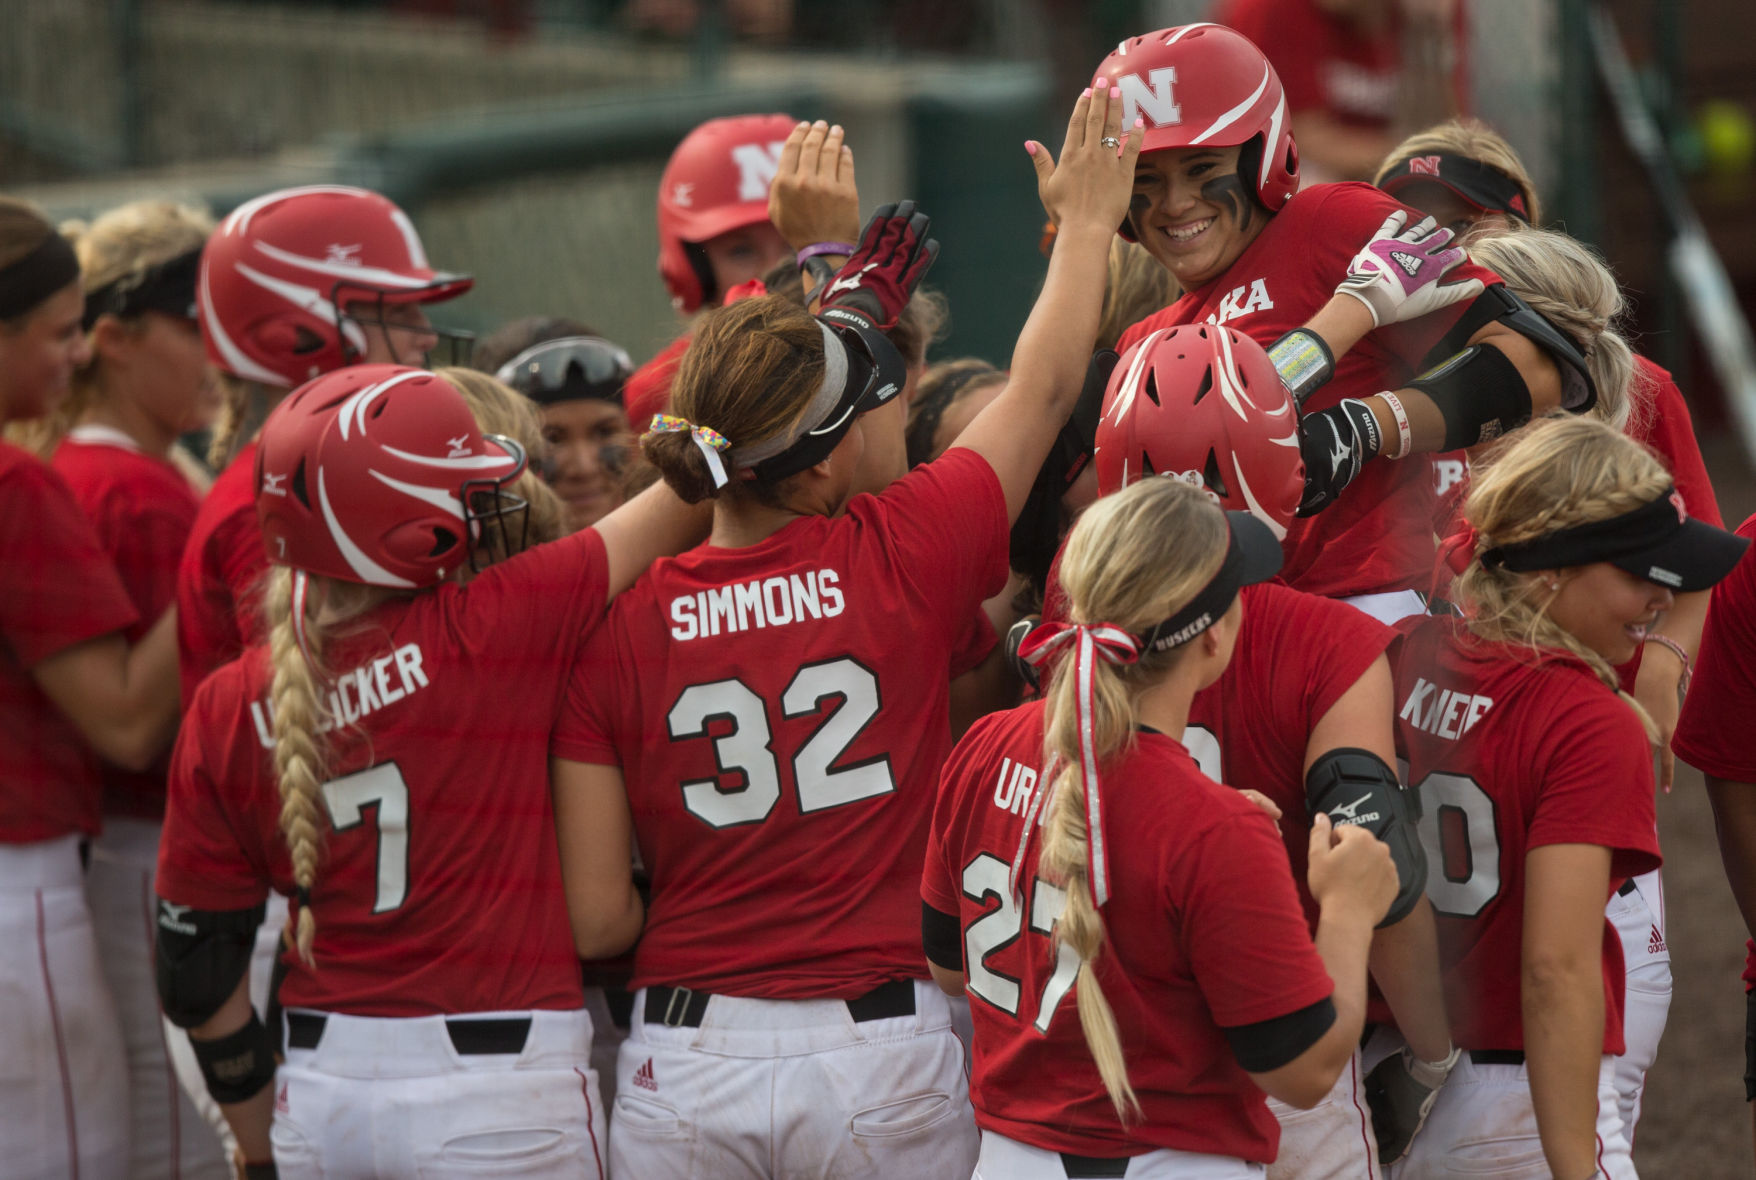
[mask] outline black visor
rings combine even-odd
[[[802,471],[827,457],[848,433],[858,416],[882,406],[901,393],[907,378],[906,365],[896,347],[881,332],[821,321],[841,345],[846,359],[846,375],[834,404],[811,426],[802,431],[783,451],[744,466],[761,482],[774,482]]]
[[[635,370],[630,357],[623,349],[599,337],[577,336],[547,341],[530,347],[501,366],[496,377],[540,405],[575,400],[593,399],[622,404],[625,383]]]
[[[1482,565],[1519,572],[1576,567],[1606,561],[1636,576],[1677,591],[1690,592],[1708,589],[1729,574],[1749,546],[1748,540],[1687,516],[1681,494],[1671,487],[1654,500],[1619,516],[1558,530],[1526,542],[1490,548],[1481,554]]]
[[[1470,204],[1487,211],[1503,213],[1529,224],[1530,218],[1518,183],[1504,172],[1465,156],[1440,153],[1413,156],[1397,163],[1378,185],[1382,190],[1393,195],[1416,182],[1429,181],[1442,185]]]
[[[138,274],[131,274],[86,294],[82,325],[88,332],[100,316],[107,314],[127,318],[151,311],[182,319],[193,320],[197,318],[196,295],[201,250],[197,249],[149,268]]]
[[[1142,649],[1153,652],[1163,651],[1187,643],[1208,629],[1228,611],[1243,586],[1267,581],[1279,572],[1283,558],[1282,547],[1266,524],[1247,511],[1227,512],[1230,535],[1228,550],[1220,568],[1205,587],[1184,607],[1140,636]]]

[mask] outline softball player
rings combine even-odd
[[[1658,864],[1649,757],[1650,719],[1618,686],[1613,665],[1628,661],[1677,591],[1705,590],[1732,568],[1748,543],[1688,517],[1668,473],[1650,453],[1601,422],[1582,418],[1534,423],[1475,477],[1466,510],[1470,559],[1455,587],[1466,618],[1427,618],[1411,626],[1395,657],[1399,746],[1424,805],[1421,832],[1432,867],[1427,892],[1437,913],[1453,1038],[1466,1052],[1395,1178],[1634,1176],[1614,1083],[1613,1057],[1623,1051],[1621,944],[1602,917],[1603,902],[1623,880]]]
[[[1371,458],[1459,448],[1558,404],[1584,409],[1592,395],[1576,350],[1505,296],[1494,275],[1444,249],[1450,235],[1405,231],[1398,243],[1371,241],[1386,229],[1400,230],[1407,211],[1367,185],[1341,184],[1298,189],[1297,159],[1279,81],[1256,46],[1229,29],[1205,23],[1125,40],[1097,71],[1120,82],[1127,117],[1137,113],[1148,124],[1131,210],[1121,229],[1174,274],[1186,292],[1176,303],[1123,333],[1123,349],[1162,327],[1205,321],[1234,327],[1267,347],[1302,407],[1307,486],[1302,512],[1323,514],[1288,530],[1285,580],[1298,589],[1349,600],[1388,621],[1422,609],[1413,587],[1425,585],[1432,564],[1427,464],[1370,463]],[[1426,283],[1402,300],[1403,279],[1454,266],[1444,283]],[[1448,362],[1415,379],[1414,373],[1439,360]]]
[[[84,326],[91,344],[91,361],[76,374],[73,394],[59,416],[70,428],[55,449],[51,465],[63,476],[119,573],[141,620],[157,620],[174,601],[176,569],[199,506],[195,490],[168,457],[179,433],[207,424],[213,381],[195,316],[196,277],[202,248],[214,225],[204,213],[165,202],[142,202],[112,210],[83,229],[76,242],[86,288]],[[167,1054],[176,1048],[162,1021],[153,980],[153,879],[164,809],[167,756],[142,773],[102,768],[104,829],[92,846],[86,884],[105,974],[114,997],[126,1039],[133,1152],[130,1177],[222,1177],[230,1171],[220,1139],[177,1084]],[[132,642],[145,635],[144,621],[123,633]]]
[[[424,370],[367,364],[324,377],[291,394],[265,424],[255,468],[261,526],[275,560],[265,601],[270,640],[207,678],[191,704],[175,755],[158,879],[159,987],[167,1016],[188,1029],[205,1077],[252,1165],[272,1157],[282,1176],[447,1174],[492,1166],[498,1174],[601,1176],[604,1123],[588,1058],[591,1035],[562,897],[544,765],[546,736],[572,650],[605,606],[651,559],[699,534],[699,517],[656,488],[591,529],[511,557],[468,580],[481,552],[517,552],[523,503],[503,490],[523,471],[523,449],[508,438],[482,435],[457,391]],[[245,970],[269,890],[295,897],[296,944],[283,987],[286,1064],[275,1072],[276,1043],[251,1007]],[[607,883],[597,897],[623,923],[599,951],[614,951],[633,937],[640,911],[626,874],[627,810],[610,799],[595,813]]]
[[[1357,822],[1391,845],[1402,889],[1372,947],[1371,971],[1413,1047],[1405,1064],[1434,1088],[1454,1062],[1443,1007],[1432,913],[1422,894],[1427,868],[1394,764],[1392,688],[1385,652],[1393,633],[1362,612],[1330,600],[1270,584],[1243,588],[1239,648],[1222,676],[1194,698],[1184,741],[1205,774],[1266,801],[1280,826],[1306,915],[1314,932],[1319,910],[1304,883],[1312,816],[1325,812],[1338,827]],[[1249,512],[1282,537],[1302,494],[1303,474],[1296,447],[1295,411],[1266,353],[1249,338],[1224,327],[1189,325],[1151,333],[1116,365],[1098,424],[1094,464],[1100,494],[1108,495],[1152,472],[1203,488],[1225,508]],[[1307,1111],[1271,1099],[1270,1108],[1281,1125],[1280,1149],[1268,1174],[1303,1180],[1374,1175],[1381,1145],[1387,1161],[1402,1154],[1409,1130],[1368,1113],[1368,1092],[1389,1080],[1367,1078],[1358,1055],[1341,1072],[1329,1097]],[[1046,620],[1065,621],[1068,601],[1053,574],[1043,610]]]
[[[1273,576],[1281,557],[1272,532],[1248,513],[1224,514],[1184,482],[1154,479],[1099,500],[1074,527],[1062,566],[1072,622],[1041,626],[1023,646],[1027,661],[1060,653],[1046,700],[980,720],[954,751],[941,783],[922,881],[922,939],[935,977],[947,991],[970,994],[976,1034],[972,1092],[982,1135],[977,1177],[1260,1177],[1276,1150],[1278,1129],[1258,1090],[1303,1108],[1322,1100],[1355,1052],[1364,1018],[1367,943],[1398,889],[1388,850],[1366,832],[1315,819],[1309,841],[1310,886],[1321,910],[1315,950],[1305,928],[1280,840],[1259,807],[1203,774],[1185,742],[1193,697],[1225,672],[1240,626],[1239,589]]]
[[[526,348],[498,368],[497,377],[537,404],[543,421],[544,473],[565,504],[569,531],[589,527],[622,501],[621,481],[633,440],[622,402],[624,386],[634,369],[625,350],[592,334],[549,338]]]
[[[95,943],[81,865],[81,848],[100,828],[100,778],[90,751],[123,768],[143,772],[168,744],[176,720],[174,611],[167,611],[132,645],[123,634],[140,621],[125,587],[63,479],[27,451],[0,441],[0,725],[8,739],[0,778],[0,990],[7,1013],[0,1030],[0,1153],[7,1175],[27,1178],[125,1174],[129,1166],[129,1115],[125,1045]],[[91,355],[81,321],[85,307],[76,252],[35,209],[0,197],[0,424],[40,418],[66,396],[72,375]]]
[[[1042,191],[1063,216],[1061,242],[1012,364],[1015,379],[949,452],[875,495],[847,498],[865,441],[858,416],[901,393],[903,361],[884,337],[936,250],[912,204],[880,210],[815,317],[778,296],[742,300],[703,319],[678,372],[671,418],[656,419],[645,452],[684,498],[715,500],[710,545],[651,570],[583,656],[557,736],[556,805],[571,890],[572,842],[586,833],[569,819],[569,798],[626,790],[654,894],[635,964],[635,1025],[622,1048],[611,1144],[612,1170],[633,1176],[966,1175],[977,1154],[962,1061],[945,997],[926,980],[917,945],[915,892],[933,782],[947,751],[948,654],[982,601],[1005,581],[1007,530],[1079,388],[1101,306],[1107,241],[1124,210],[1138,131],[1122,137],[1118,96],[1101,86],[1076,103],[1060,165],[1031,143]],[[589,686],[613,681],[623,687],[599,700]]]

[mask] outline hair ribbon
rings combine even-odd
[[[1135,635],[1112,623],[1088,624],[1053,622],[1035,628],[1019,648],[1019,657],[1034,668],[1041,668],[1070,645],[1075,647],[1076,703],[1082,777],[1088,833],[1088,872],[1095,907],[1104,905],[1110,896],[1107,847],[1100,795],[1100,779],[1095,748],[1093,675],[1097,661],[1115,665],[1135,664],[1141,656],[1141,642]],[[1008,880],[1015,897],[1050,785],[1056,778],[1056,760],[1052,759],[1037,786],[1025,816],[1024,829]]]
[[[720,452],[726,451],[731,445],[727,438],[711,428],[694,424],[683,417],[659,413],[654,415],[647,431],[647,435],[687,432],[704,457],[717,489],[724,487],[728,484],[728,477]]]

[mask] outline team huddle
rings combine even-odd
[[[1025,144],[1049,224],[1047,275],[1008,365],[925,361],[945,304],[924,282],[941,247],[913,201],[882,205],[865,223],[842,128],[768,115],[710,121],[676,148],[658,193],[662,275],[688,327],[645,366],[575,321],[532,316],[479,341],[471,368],[426,365],[444,345],[427,312],[472,285],[431,265],[410,218],[379,194],[331,185],[267,193],[212,224],[198,209],[144,201],[59,232],[29,205],[0,198],[0,701],[12,750],[0,788],[1,1155],[11,1176],[362,1176],[1375,1178],[1635,1176],[1631,1143],[1670,1001],[1654,799],[1715,584],[1746,571],[1747,536],[1724,532],[1679,390],[1616,332],[1623,296],[1590,248],[1547,229],[1523,164],[1481,123],[1443,123],[1391,152],[1375,183],[1302,184],[1280,78],[1255,44],[1226,26],[1198,23],[1124,40],[1075,102],[1061,149]],[[177,439],[211,425],[213,479]],[[779,161],[772,184],[751,185],[750,159]]]

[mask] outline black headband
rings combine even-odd
[[[840,443],[860,415],[881,406],[900,394],[906,381],[906,366],[897,348],[882,332],[821,321],[841,342],[847,359],[846,376],[837,402],[822,418],[820,424],[801,433],[784,451],[747,465],[747,470],[760,481],[773,483],[797,473],[826,458]]]
[[[1414,155],[1397,163],[1380,181],[1378,187],[1393,194],[1407,183],[1428,179],[1441,184],[1482,209],[1513,216],[1528,224],[1530,219],[1520,185],[1505,172],[1466,156],[1443,153]]]
[[[1500,567],[1516,572],[1565,568],[1607,561],[1666,545],[1684,529],[1686,517],[1675,489],[1671,488],[1657,498],[1629,512],[1617,516],[1560,529],[1520,543],[1495,546],[1480,554],[1483,566]]]
[[[1004,372],[985,365],[973,366],[949,376],[930,394],[921,396],[914,420],[907,427],[907,445],[911,467],[929,459],[933,440],[945,413],[956,401],[965,388],[979,377],[1004,377]]]
[[[1205,587],[1177,612],[1138,636],[1143,652],[1161,652],[1188,643],[1205,631],[1226,614],[1243,586],[1266,581],[1279,571],[1282,559],[1281,546],[1264,524],[1249,512],[1231,511],[1226,513],[1229,529],[1228,549],[1220,567]]]
[[[71,244],[58,233],[52,232],[40,245],[14,263],[0,270],[0,320],[10,320],[31,311],[50,297],[79,280],[79,264]]]
[[[86,294],[83,326],[88,332],[100,316],[108,314],[124,318],[151,311],[189,320],[197,319],[196,294],[202,249],[198,248],[148,268],[137,274],[126,275]]]

